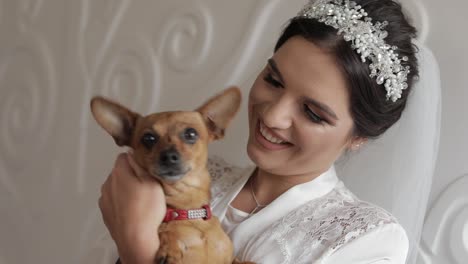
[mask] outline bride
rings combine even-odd
[[[338,177],[334,165],[344,156],[357,155],[364,145],[372,146],[373,141],[398,124],[405,116],[416,117],[408,108],[419,72],[417,49],[413,43],[416,32],[403,13],[399,4],[391,0],[319,0],[308,3],[288,24],[277,42],[274,52],[252,86],[248,97],[249,133],[247,152],[255,166],[244,168],[233,167],[218,157],[212,157],[208,164],[213,180],[211,207],[234,243],[236,256],[241,260],[259,263],[405,263],[409,251],[413,260],[415,246],[420,234],[421,211],[416,215],[416,227],[404,228],[399,218],[380,207],[355,196]],[[142,173],[129,154],[120,154],[116,161],[115,167],[103,187],[99,203],[104,221],[118,249],[122,263],[152,263],[159,244],[156,231],[166,210],[161,188],[157,182],[147,180],[142,182],[136,174]],[[407,182],[421,176],[423,198],[416,203],[412,200],[406,201],[414,209],[424,210],[431,178],[412,173]],[[368,161],[392,165],[393,160],[381,160],[371,157]],[[375,179],[388,183],[380,174],[374,174]],[[374,165],[367,162],[361,170]],[[392,186],[378,186],[384,190]],[[390,175],[396,179],[404,176]],[[401,198],[406,197],[402,189]],[[414,157],[402,155],[408,159]]]

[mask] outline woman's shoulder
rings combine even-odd
[[[358,262],[363,259],[385,259],[393,263],[404,263],[408,251],[409,241],[405,230],[395,217],[385,209],[373,203],[359,199],[348,189],[340,182],[336,189],[337,200],[341,200],[336,207],[334,212],[331,216],[327,217],[330,226],[327,228],[337,229],[338,233],[332,234],[331,242],[327,251],[328,259],[331,263],[340,262],[345,259],[351,263]]]
[[[388,224],[392,223],[393,224],[398,223],[397,219],[389,212],[385,209],[373,203],[363,200],[359,198],[340,181],[339,181],[332,192],[329,193],[326,199],[330,202],[334,204],[334,211],[340,214],[349,214],[351,219],[361,219],[364,223],[379,225],[388,223]]]
[[[394,241],[400,242],[401,248],[395,248],[398,254],[406,255],[407,245],[407,239],[405,231],[393,215],[381,207],[359,199],[340,182],[339,182],[333,190],[322,197],[311,201],[286,216],[273,227],[270,235],[278,237],[278,241],[283,241],[282,252],[292,248],[300,249],[300,257],[306,259],[314,259],[313,255],[317,254],[325,258],[339,252],[346,252],[341,250],[351,244],[364,244],[382,248],[384,247],[383,243]]]
[[[373,203],[366,201],[360,199],[354,194],[340,181],[336,186],[333,191],[329,193],[325,199],[328,207],[330,207],[330,212],[324,212],[324,217],[330,219],[336,219],[336,223],[334,220],[329,224],[336,224],[343,227],[341,232],[348,235],[341,237],[338,244],[342,244],[346,241],[349,242],[361,234],[368,232],[379,227],[392,226],[397,226],[401,227],[396,218],[387,210]],[[403,228],[400,229],[404,232]]]
[[[339,230],[342,235],[336,236],[332,248],[336,249],[372,232],[382,232],[382,235],[391,236],[395,235],[397,236],[406,235],[405,231],[394,216],[389,212],[383,208],[373,203],[362,200],[357,197],[340,182],[336,189],[333,197],[333,193],[331,193],[329,201],[334,202],[333,211],[329,213],[331,215],[325,216],[329,223]]]

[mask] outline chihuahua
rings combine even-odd
[[[217,217],[211,214],[210,203],[210,176],[206,166],[208,157],[208,143],[223,138],[227,127],[238,111],[241,101],[241,93],[237,87],[231,87],[210,99],[194,111],[178,111],[154,113],[146,116],[142,116],[113,101],[100,97],[94,97],[91,101],[91,111],[98,124],[113,137],[117,145],[132,147],[135,161],[153,177],[161,183],[164,192],[167,205],[166,215],[159,228],[160,247],[157,253],[156,263],[178,264],[193,263],[241,263],[234,259],[232,242],[223,230]]]

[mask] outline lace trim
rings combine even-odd
[[[398,224],[397,220],[387,211],[375,205],[360,200],[340,182],[330,193],[318,199],[312,201],[285,216],[268,228],[266,232],[252,237],[248,244],[253,244],[271,243],[272,239],[277,243],[284,258],[284,263],[302,263],[307,261],[324,259],[338,250],[344,245],[369,232],[381,226],[394,223]],[[217,200],[231,188],[242,175],[244,169],[232,166],[218,156],[213,156],[209,158],[207,166],[212,178],[212,203]]]
[[[302,260],[306,259],[311,260],[316,260],[330,255],[344,245],[352,241],[366,233],[380,226],[393,223],[397,223],[396,219],[389,213],[381,208],[369,203],[357,200],[352,193],[343,187],[336,189],[324,197],[311,202],[292,213],[282,218],[282,220],[276,223],[269,229],[267,234],[263,234],[264,237],[272,237],[278,244],[286,263],[298,263]]]
[[[212,203],[219,199],[220,197],[233,187],[238,179],[242,174],[243,168],[233,166],[225,161],[225,160],[218,156],[209,156],[207,164],[207,168],[210,174],[211,178],[211,201]]]

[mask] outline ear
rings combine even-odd
[[[241,103],[241,93],[239,87],[230,87],[219,94],[211,98],[204,104],[195,110],[201,113],[204,119],[209,131],[212,140],[216,140],[220,139],[224,137],[224,132],[227,127],[231,121],[238,111]]]
[[[133,112],[121,105],[117,103],[99,96],[92,98],[90,105],[92,113],[98,124],[111,135],[114,139],[117,145],[122,146],[130,146],[131,140],[132,135],[136,125],[137,119],[141,116],[138,114]]]
[[[348,143],[348,147],[347,148],[353,151],[356,151],[362,147],[368,140],[367,138],[359,137],[355,137]]]

